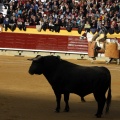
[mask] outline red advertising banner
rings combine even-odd
[[[47,35],[31,34],[15,33],[7,33],[3,32],[1,33],[0,34],[0,48],[7,48],[8,50],[8,48],[12,49],[10,48],[17,49],[22,49],[39,50],[43,50],[58,51],[75,52],[79,52],[88,53],[88,43],[86,39],[81,40],[78,36],[69,36]]]

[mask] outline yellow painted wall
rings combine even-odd
[[[70,36],[81,36],[84,32],[83,30],[80,35],[77,30],[73,30],[70,32],[69,32],[66,30],[60,30],[60,32],[59,33],[50,31],[48,29],[45,31],[41,30],[43,31],[39,32],[35,29],[37,28],[27,28],[26,31],[21,30],[21,32],[17,27],[16,30],[13,32],[9,29],[6,31],[5,31],[4,27],[2,32],[8,32],[11,33],[9,32],[13,33],[18,33],[31,34],[40,34],[44,35],[42,34],[47,35],[57,35]],[[107,34],[107,37],[110,38],[116,38],[114,37],[120,38],[120,34],[117,34],[115,33],[111,35],[109,34]]]

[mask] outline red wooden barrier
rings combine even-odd
[[[76,36],[63,36],[51,35],[47,35],[31,34],[14,33],[7,33],[3,32],[5,33],[0,33],[0,48],[5,48],[12,49],[10,48],[18,49],[22,49],[39,50],[45,50],[56,51],[60,51],[73,52],[88,53],[88,44],[87,40],[80,40],[80,38]]]

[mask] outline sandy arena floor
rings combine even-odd
[[[96,103],[92,94],[89,95],[85,97],[85,98],[87,102],[83,104],[80,100],[80,97],[74,94],[71,94],[70,99],[70,108],[71,108],[69,113],[64,113],[63,111],[64,107],[64,103],[62,98],[61,105],[61,112],[59,113],[55,113],[54,111],[56,104],[54,95],[51,87],[43,75],[38,76],[34,75],[32,76],[28,74],[28,70],[31,63],[29,60],[28,62],[26,57],[10,57],[0,56],[0,120],[99,120],[93,115],[96,111],[97,107]],[[120,120],[120,65],[112,64],[107,65],[103,62],[97,61],[93,64],[89,63],[91,62],[87,60],[69,60],[69,61],[82,65],[91,65],[106,66],[111,71],[112,77],[112,103],[110,109],[110,113],[102,116],[101,120]]]

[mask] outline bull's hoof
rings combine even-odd
[[[97,118],[101,118],[101,114],[96,113],[95,115]]]
[[[106,114],[109,113],[109,107],[107,105],[106,110],[105,114],[106,112]]]
[[[60,112],[60,109],[55,109],[55,112],[58,113]]]
[[[69,108],[65,108],[64,111],[65,112],[69,112]]]
[[[83,102],[86,102],[84,98],[81,98],[82,103]]]
[[[55,110],[56,113],[59,113],[61,111],[59,110]]]

